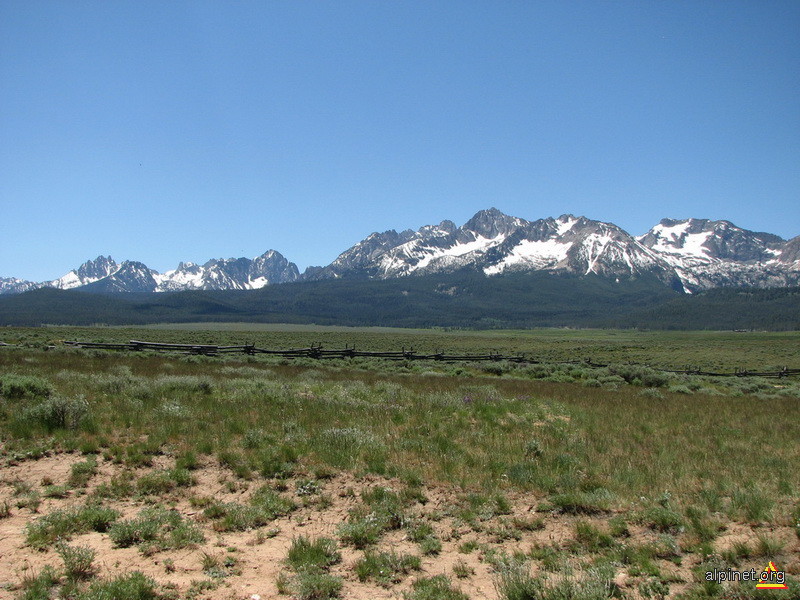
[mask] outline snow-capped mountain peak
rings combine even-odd
[[[177,291],[187,289],[215,290],[232,289],[244,290],[261,288],[271,283],[281,283],[295,280],[300,276],[295,264],[291,263],[275,250],[270,250],[253,259],[242,258],[212,259],[201,266],[194,263],[180,263],[177,269],[156,276],[156,287],[154,291]]]
[[[745,230],[726,220],[692,219],[664,219],[637,240],[661,256],[674,268],[688,290],[695,290],[726,285],[788,285],[797,280],[797,276],[787,269],[781,255],[787,242],[773,234]]]
[[[8,294],[21,293],[41,287],[41,284],[13,277],[0,277],[0,294]]]
[[[111,256],[102,256],[102,255],[93,260],[90,260],[82,264],[79,268],[71,270],[70,272],[60,278],[48,283],[49,286],[61,289],[70,289],[86,285],[97,281],[114,273],[119,269],[119,265],[115,262]]]
[[[462,231],[470,231],[479,236],[485,239],[496,239],[502,236],[506,236],[514,230],[527,224],[525,220],[507,215],[495,208],[480,211],[464,224]]]

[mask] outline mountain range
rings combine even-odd
[[[212,259],[204,264],[180,263],[176,269],[161,274],[138,261],[115,262],[111,257],[99,256],[53,281],[36,282],[0,277],[0,294],[19,293],[43,287],[101,292],[161,292],[191,290],[241,290],[258,289],[271,284],[334,279],[381,280],[417,275],[447,274],[466,269],[488,275],[536,271],[584,276],[591,275],[615,280],[643,278],[654,279],[677,291],[692,293],[718,287],[746,286],[766,288],[800,285],[800,236],[785,240],[776,235],[742,229],[728,221],[703,219],[663,220],[642,236],[634,237],[614,224],[571,215],[529,221],[507,215],[494,208],[480,211],[460,227],[447,220],[414,230],[375,232],[342,253],[325,267],[310,267],[301,274],[295,264],[273,249],[255,258]]]
[[[244,258],[212,259],[201,265],[189,262],[181,262],[176,269],[161,274],[140,262],[127,260],[119,264],[111,257],[101,256],[87,262],[58,279],[39,283],[30,282],[14,278],[0,278],[0,293],[18,293],[44,287],[112,293],[117,292],[163,292],[193,290],[237,290],[258,289],[269,284],[296,281],[300,275],[295,264],[291,263],[278,252],[271,250],[253,259]]]

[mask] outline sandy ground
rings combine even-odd
[[[242,482],[215,463],[210,462],[193,473],[198,483],[158,499],[158,505],[177,509],[183,517],[196,523],[203,531],[207,541],[193,548],[157,552],[148,556],[134,548],[115,548],[107,534],[93,532],[74,536],[69,543],[74,546],[87,546],[96,550],[97,577],[107,577],[138,570],[155,579],[159,584],[173,586],[183,598],[193,582],[210,580],[201,567],[204,555],[237,558],[236,573],[216,579],[217,589],[204,591],[198,597],[212,599],[288,598],[278,593],[276,580],[282,571],[288,572],[285,561],[292,540],[299,536],[337,538],[337,527],[346,519],[349,510],[360,503],[360,491],[379,485],[400,491],[400,482],[373,476],[358,478],[343,472],[318,482],[331,505],[322,508],[315,504],[302,506],[303,501],[320,496],[296,496],[294,481],[282,493],[301,505],[299,509],[258,530],[231,533],[215,531],[200,509],[189,504],[189,496],[209,496],[219,500],[244,502],[263,482]],[[544,527],[536,531],[520,531],[520,540],[501,540],[484,530],[479,532],[445,513],[461,494],[456,490],[433,486],[423,489],[428,502],[411,507],[411,512],[427,518],[442,541],[442,552],[435,556],[422,556],[422,571],[405,576],[400,583],[384,588],[370,581],[363,583],[356,577],[354,565],[364,553],[339,544],[343,560],[330,571],[344,579],[342,598],[353,600],[401,599],[416,578],[443,574],[472,599],[497,599],[493,567],[483,558],[487,547],[510,553],[518,550],[526,552],[535,544],[568,547],[574,538],[576,517],[536,511],[542,499],[533,495],[506,493],[514,512],[503,519],[544,517]],[[42,493],[43,483],[66,484],[72,465],[86,459],[78,454],[59,454],[0,468],[0,507],[8,501],[12,514],[0,520],[0,600],[17,598],[22,580],[39,572],[46,564],[60,569],[63,563],[53,547],[40,552],[25,545],[25,526],[56,509],[83,504],[96,487],[124,469],[98,457],[98,470],[85,489],[73,490],[63,499],[43,498],[37,511],[16,507],[15,487],[21,482]],[[420,555],[419,546],[408,539],[404,529],[385,533],[376,549]],[[749,525],[731,523],[715,542],[719,551],[739,540],[755,541],[756,531]],[[787,566],[789,573],[800,571],[799,542],[790,527],[762,528],[784,541],[793,558]],[[666,561],[658,561],[659,567],[679,580],[691,581],[691,568],[698,560],[692,555],[678,566]],[[119,510],[124,518],[135,517],[148,501],[128,499],[120,501],[105,500],[103,504]],[[620,568],[615,580],[628,597],[637,598],[637,581]],[[658,535],[643,527],[631,526],[631,540],[642,543]],[[150,470],[173,466],[173,459],[157,456],[153,466],[135,471],[138,477]],[[461,544],[473,540],[483,546],[467,554],[458,551]],[[470,575],[458,578],[452,567],[465,564]],[[672,583],[670,598],[686,588],[686,584]],[[589,518],[600,526],[614,515]],[[534,561],[533,572],[541,567]]]

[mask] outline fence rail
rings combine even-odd
[[[132,351],[177,352],[186,354],[212,356],[228,353],[238,353],[251,355],[262,354],[277,356],[290,359],[299,358],[325,359],[340,358],[379,358],[391,360],[425,360],[447,362],[494,362],[507,361],[528,364],[540,364],[545,361],[527,357],[523,354],[505,355],[499,353],[477,354],[445,354],[440,352],[429,354],[416,353],[413,348],[396,351],[363,351],[347,346],[343,349],[324,350],[320,344],[305,348],[283,349],[266,349],[247,344],[238,346],[222,346],[203,344],[179,344],[131,340],[127,343],[105,343],[69,341],[63,343],[71,347],[105,350]],[[647,367],[658,371],[677,374],[723,377],[755,377],[778,378],[800,375],[800,369],[790,369],[786,367],[777,371],[750,370],[738,368],[731,372],[712,372],[689,368],[681,370],[664,369],[636,363],[627,363]],[[572,364],[600,368],[610,366],[607,364],[597,363],[589,359],[572,361],[552,361],[561,364]]]

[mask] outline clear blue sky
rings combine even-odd
[[[54,278],[98,254],[141,261],[162,272],[182,261],[257,255],[273,247],[300,266],[324,264],[373,231],[419,227],[448,218],[460,225],[479,209],[492,207],[530,220],[569,212],[615,223],[638,235],[664,217],[728,219],[745,228],[768,231],[788,238],[800,234],[800,11],[799,1],[442,1],[95,1],[4,0],[0,5],[0,275],[39,280]]]

